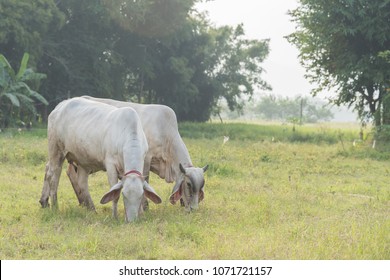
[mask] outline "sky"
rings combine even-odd
[[[243,22],[246,36],[251,39],[270,39],[270,52],[268,57],[263,66],[267,73],[263,77],[272,86],[274,94],[286,96],[308,95],[312,87],[304,77],[305,69],[299,64],[298,55],[298,50],[283,37],[294,32],[294,25],[287,14],[288,10],[294,9],[297,5],[297,0],[214,0],[214,1],[198,4],[198,9],[204,11],[208,11],[210,20],[218,26],[225,25],[235,26]]]
[[[246,36],[250,39],[270,39],[270,54],[262,66],[266,71],[262,78],[272,86],[272,93],[279,96],[285,96],[294,97],[298,95],[308,96],[315,85],[310,84],[304,77],[305,73],[305,69],[300,65],[298,57],[299,52],[296,47],[288,42],[284,37],[295,31],[295,26],[287,12],[299,6],[297,0],[213,0],[213,1],[197,4],[197,10],[202,11],[207,11],[209,20],[217,26],[227,25],[234,26],[243,23]],[[348,121],[355,119],[355,115],[347,114]],[[326,99],[326,94],[319,94],[319,98]]]

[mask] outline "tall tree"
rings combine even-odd
[[[270,90],[271,86],[261,78],[264,71],[262,67],[263,62],[269,54],[269,40],[250,40],[245,38],[245,33],[243,25],[239,25],[234,28],[226,26],[216,30],[216,51],[214,55],[217,59],[218,63],[214,67],[213,74],[218,83],[219,94],[226,99],[228,105],[231,110],[237,109],[241,109],[243,105],[240,101],[244,94],[251,97],[256,89],[265,90]]]
[[[63,0],[59,1],[49,0],[26,1],[6,0],[0,2],[0,11],[4,16],[0,20],[0,44],[12,58],[15,50],[31,50],[31,65],[36,65],[39,72],[47,73],[47,78],[41,88],[41,93],[49,102],[49,112],[59,101],[74,96],[89,95],[142,102],[167,104],[175,110],[180,120],[191,120],[202,121],[207,120],[220,98],[225,98],[232,110],[241,108],[241,97],[252,95],[256,88],[266,89],[270,87],[262,80],[262,63],[269,51],[267,40],[258,41],[245,39],[243,26],[215,28],[210,25],[206,18],[193,10],[194,3],[201,0],[145,0],[141,1],[123,0]]]
[[[48,80],[43,89],[46,98],[52,101],[51,107],[53,107],[60,101],[70,97],[82,95],[109,96],[114,92],[113,85],[116,81],[111,74],[115,72],[112,68],[115,64],[110,56],[110,50],[115,39],[116,34],[113,30],[112,22],[105,8],[101,5],[101,1],[95,0],[82,1],[74,0],[64,0],[58,2],[58,9],[65,15],[65,23],[59,31],[50,35],[50,43],[46,44],[44,55],[39,63],[39,71],[48,73]]]
[[[34,67],[42,55],[46,36],[51,33],[59,30],[64,21],[63,15],[57,8],[53,0],[0,0],[0,51],[8,60],[13,67],[17,66],[22,56],[27,51],[30,55],[30,64]]]
[[[247,40],[242,26],[214,28],[210,26],[205,18],[192,15],[178,31],[163,40],[154,41],[146,48],[153,75],[145,75],[145,89],[149,101],[167,104],[175,110],[180,120],[206,121],[221,98],[226,99],[230,109],[235,110],[242,108],[242,97],[245,95],[250,97],[257,88],[267,89],[271,87],[261,78],[263,71],[261,64],[269,53],[268,40]]]
[[[172,21],[179,26],[184,17],[174,14],[180,10],[180,15],[187,14],[189,3],[193,3],[193,0],[179,1],[175,0],[157,1],[153,0],[137,1],[112,1],[90,0],[86,1],[70,0],[63,0],[58,2],[58,8],[65,16],[65,23],[61,30],[51,35],[52,43],[45,46],[45,55],[39,65],[40,71],[49,73],[48,80],[43,89],[45,96],[54,102],[50,105],[55,106],[58,101],[66,98],[85,94],[89,95],[122,99],[126,96],[128,90],[134,90],[139,91],[139,84],[143,78],[141,74],[148,71],[145,66],[149,63],[144,57],[145,53],[144,48],[152,41],[157,40],[167,34]],[[175,8],[170,15],[166,14],[164,18],[167,23],[149,19],[152,15],[157,18],[162,18],[151,12],[158,7],[169,7],[175,4]],[[148,27],[147,36],[138,32],[146,23]],[[155,34],[153,30],[160,30],[162,34]],[[171,9],[164,9],[165,13]]]
[[[182,23],[186,21],[189,12],[198,0],[145,0],[141,1],[123,0],[103,0],[104,5],[114,21],[122,28],[143,37],[160,38],[173,33],[179,28]]]
[[[362,119],[373,118],[376,125],[390,124],[390,119],[384,118],[384,113],[390,110],[387,102],[389,94],[390,74],[390,64],[382,54],[390,49],[390,0],[300,0],[300,7],[290,12],[293,20],[297,25],[295,32],[288,36],[288,40],[299,48],[302,65],[307,69],[307,77],[319,86],[313,91],[314,95],[323,90],[336,90],[338,95],[332,101],[338,104],[346,104],[355,108]]]

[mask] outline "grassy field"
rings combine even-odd
[[[328,126],[300,127],[293,134],[291,126],[243,124],[195,124],[185,123],[180,125],[180,129],[193,161],[197,166],[210,165],[206,175],[205,199],[197,212],[187,214],[179,205],[171,206],[168,201],[172,186],[155,176],[151,177],[151,184],[163,199],[163,204],[150,206],[150,210],[138,221],[132,224],[124,224],[122,201],[120,205],[120,221],[111,218],[111,205],[99,205],[99,200],[108,188],[106,176],[102,171],[90,177],[90,191],[98,212],[93,214],[79,205],[64,171],[61,177],[59,189],[59,210],[42,209],[38,202],[41,192],[47,155],[46,130],[16,132],[8,131],[0,133],[0,259],[255,259],[390,259],[390,219],[389,152],[379,145],[372,150],[370,141],[353,143],[360,133],[356,128],[333,128]],[[230,140],[223,145],[223,136],[229,136]]]

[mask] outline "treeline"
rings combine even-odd
[[[333,118],[333,114],[328,106],[322,102],[320,102],[316,99],[301,96],[291,97],[281,97],[273,95],[266,95],[261,98],[260,102],[254,106],[253,111],[260,115],[263,119],[272,120],[279,120],[296,123],[315,123],[321,121],[329,121]]]
[[[322,121],[330,121],[333,119],[334,115],[329,104],[318,98],[316,98],[301,96],[290,97],[286,96],[280,96],[273,94],[263,94],[259,100],[248,102],[242,110],[235,112],[229,112],[227,106],[220,104],[220,112],[219,112],[221,120],[225,118],[230,119],[236,119],[241,117],[274,121],[281,121],[287,123],[301,124],[308,123],[316,123]]]
[[[271,88],[262,78],[263,68],[260,66],[269,53],[269,40],[247,40],[242,24],[235,27],[215,27],[208,21],[207,16],[196,11],[195,4],[201,0],[145,0],[141,1],[119,0],[33,0],[1,0],[0,5],[0,52],[9,63],[8,68],[5,63],[0,62],[0,79],[9,81],[7,69],[12,68],[17,73],[24,53],[29,53],[28,68],[45,76],[40,76],[39,82],[26,82],[31,90],[39,93],[47,102],[47,106],[39,99],[33,98],[13,87],[5,89],[5,82],[0,83],[0,117],[2,126],[10,126],[20,117],[27,121],[35,119],[37,114],[44,118],[61,100],[74,96],[89,95],[141,102],[166,104],[175,110],[179,120],[204,121],[208,120],[219,99],[224,98],[231,110],[240,108],[240,97],[252,95],[255,89],[265,90]],[[34,105],[34,110],[22,109],[26,105]]]

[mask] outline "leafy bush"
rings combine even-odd
[[[18,124],[25,126],[25,123],[29,123],[36,117],[37,113],[35,106],[35,102],[37,101],[45,105],[49,105],[44,97],[29,87],[32,86],[39,87],[39,84],[42,79],[47,78],[45,74],[38,73],[34,72],[31,68],[27,68],[27,64],[29,59],[29,54],[25,53],[22,59],[20,67],[17,73],[13,69],[7,59],[0,53],[0,127],[5,127],[14,126]]]

